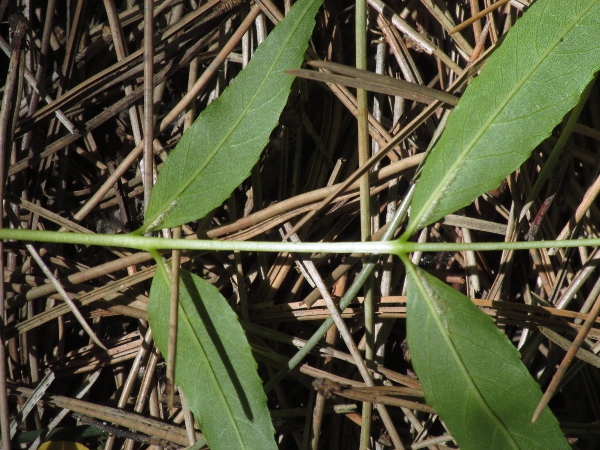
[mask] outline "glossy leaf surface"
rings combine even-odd
[[[274,431],[266,402],[266,398],[248,342],[236,315],[216,288],[204,279],[181,269],[179,297],[179,324],[177,338],[176,372],[175,381],[184,391],[190,408],[207,440],[211,449],[276,449]],[[159,267],[154,277],[150,293],[149,319],[156,344],[166,358],[168,345],[170,280],[163,263],[159,263]]]
[[[570,449],[553,413],[547,408],[534,426],[530,422],[534,411],[542,395],[540,388],[520,360],[518,351],[487,315],[478,309],[468,298],[406,260],[408,278],[407,321],[408,342],[413,364],[423,386],[427,403],[434,407],[462,449]]]
[[[544,0],[535,2],[510,31],[501,46],[493,53],[479,77],[473,80],[450,117],[446,129],[426,163],[415,192],[406,238],[417,230],[472,202],[479,195],[497,187],[505,177],[518,168],[530,155],[533,149],[550,134],[566,113],[576,105],[582,92],[600,66],[600,0]]]
[[[248,65],[224,91],[221,96],[207,107],[189,129],[184,134],[162,169],[152,193],[144,224],[139,231],[146,232],[159,228],[173,227],[201,218],[228,198],[233,190],[247,177],[267,143],[271,132],[275,127],[287,100],[294,77],[283,72],[300,66],[315,22],[314,18],[322,0],[300,0],[294,6],[287,17],[279,23],[259,47]]]

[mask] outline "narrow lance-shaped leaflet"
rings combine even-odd
[[[264,149],[286,103],[294,77],[286,74],[285,70],[298,68],[303,60],[304,53],[315,22],[314,18],[322,0],[300,0],[294,6],[287,17],[274,29],[256,51],[252,59],[220,97],[208,106],[183,136],[168,158],[160,173],[151,197],[143,225],[136,233],[146,233],[156,229],[177,226],[203,217],[229,197],[233,191],[249,174]]]

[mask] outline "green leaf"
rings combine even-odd
[[[450,117],[445,131],[428,159],[415,191],[406,238],[419,229],[470,203],[478,196],[497,187],[505,177],[514,171],[528,158],[534,147],[550,135],[553,128],[578,101],[582,92],[600,66],[600,0],[537,0],[510,31],[505,40],[490,58],[479,77],[473,80]]]
[[[520,360],[518,351],[498,329],[490,318],[476,307],[468,298],[422,270],[415,267],[404,257],[408,275],[407,324],[408,342],[413,364],[422,383],[426,399],[444,421],[461,449],[570,449],[555,417],[548,407],[534,426],[530,422],[534,411],[542,395],[541,390]]]
[[[285,70],[300,67],[315,22],[314,18],[322,0],[300,0],[294,6],[287,17],[275,27],[268,37],[259,47],[250,62],[218,99],[209,105],[182,137],[162,169],[152,194],[143,225],[139,232],[148,232],[154,229],[172,227],[201,218],[228,198],[233,190],[247,177],[264,149],[286,103],[294,77],[284,74]]]
[[[215,287],[201,278],[181,269],[180,274],[179,311],[175,381],[184,391],[190,408],[207,440],[211,449],[277,449],[274,437],[274,431],[266,402],[266,398],[248,342],[236,315]],[[162,353],[167,359],[169,320],[170,276],[163,262],[159,261],[159,268],[154,277],[150,293],[149,318],[155,342]]]

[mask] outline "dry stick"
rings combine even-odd
[[[453,441],[453,437],[449,434],[443,434],[445,435],[435,437],[420,441],[411,445],[411,449],[414,450],[425,448],[427,447],[431,449],[436,449],[438,444],[444,444],[449,441]],[[448,447],[442,447],[445,448],[450,448]]]
[[[142,182],[144,190],[143,205],[146,212],[150,201],[153,185],[153,176],[155,169],[153,152],[154,132],[154,87],[153,83],[154,75],[154,0],[144,0],[144,85],[143,132],[143,155],[141,167],[142,173]],[[171,284],[171,311],[169,328],[169,356],[167,360],[167,391],[169,395],[169,404],[172,404],[174,389],[175,355],[176,338],[171,337],[173,333],[177,334],[177,311],[179,280],[178,274],[180,253],[173,252],[174,267],[173,272],[175,279]],[[150,383],[154,374],[154,367],[150,372],[151,364],[158,358],[157,349],[152,354],[147,368],[148,388],[150,390]],[[157,415],[155,402],[156,392],[154,388],[150,393],[150,415]],[[126,448],[133,448],[133,440],[126,443]],[[175,302],[175,313],[173,313],[173,302]],[[181,228],[178,227],[179,232],[178,236],[181,236]]]
[[[306,63],[314,67],[327,70],[335,73],[318,72],[302,69],[293,69],[285,72],[292,75],[332,84],[336,84],[401,97],[423,103],[429,104],[433,100],[439,100],[456,107],[459,99],[451,94],[419,84],[374,73],[366,70],[362,70],[336,63],[316,60]]]
[[[72,413],[71,416],[77,420],[81,424],[89,425],[102,431],[112,437],[124,438],[139,443],[152,445],[148,448],[169,448],[169,443],[163,440],[152,437],[147,437],[137,433],[107,424],[105,421],[98,421],[87,416],[76,413]]]
[[[324,380],[316,384],[327,393],[331,393],[337,396],[363,402],[379,403],[389,405],[408,408],[435,414],[435,410],[431,407],[422,403],[396,397],[401,396],[422,397],[423,393],[407,387],[387,386],[359,386],[345,385],[325,378]]]
[[[600,297],[595,302],[594,306],[588,315],[583,325],[578,332],[576,337],[562,361],[559,367],[553,377],[550,384],[546,390],[535,411],[531,420],[531,423],[535,423],[540,416],[541,415],[556,391],[571,363],[587,336],[596,319],[600,313]]]
[[[166,373],[167,389],[167,393],[169,397],[169,407],[173,407],[173,403],[175,387],[175,376],[177,344],[178,315],[179,297],[179,278],[181,255],[181,250],[172,250],[170,300],[169,333],[168,340],[168,350],[165,356],[167,361]],[[178,239],[182,237],[182,229],[180,226],[173,229],[173,239]]]
[[[9,22],[12,33],[10,59],[6,84],[4,90],[0,112],[0,204],[4,205],[6,162],[13,143],[14,128],[16,121],[14,116],[18,114],[18,105],[13,104],[15,98],[19,98],[18,88],[20,84],[19,79],[23,72],[24,62],[22,48],[29,26],[24,16],[17,14],[9,17]],[[8,406],[6,381],[7,377],[6,368],[5,313],[5,298],[6,300],[4,273],[4,243],[0,240],[0,433],[2,437],[2,449],[10,450],[10,426],[8,418]],[[3,215],[0,210],[0,228],[3,228]]]
[[[476,20],[473,24],[473,30],[476,43],[480,40],[480,37],[482,33],[482,28],[481,24],[479,20]],[[479,1],[477,0],[470,0],[470,7],[472,15],[472,16],[476,16],[479,14],[480,10],[479,5]]]
[[[153,37],[154,29],[154,25],[153,14],[154,4],[153,0],[144,0],[144,120],[143,135],[144,143],[142,181],[144,189],[144,211],[147,209],[153,185],[152,175],[154,163],[153,162],[153,145],[154,137],[153,133],[154,123],[153,117],[154,93],[153,79],[154,75],[154,41]]]
[[[156,371],[156,364],[152,369],[152,374],[155,374],[149,380],[150,384],[149,384],[148,411],[151,417],[161,418],[161,411],[159,395],[159,382],[157,370]],[[156,349],[157,366],[160,358],[160,353],[158,349]]]
[[[135,357],[128,375],[123,387],[117,406],[117,408],[124,408],[137,380],[140,371],[149,349],[152,347],[153,343],[152,333],[149,327],[143,341]],[[116,437],[112,435],[108,437],[105,446],[105,450],[110,450],[113,448]]]
[[[27,416],[36,405],[39,400],[45,393],[55,379],[56,376],[54,372],[50,370],[46,374],[36,387],[32,394],[22,406],[19,412],[10,425],[10,439],[14,438],[18,428],[23,422]]]
[[[191,412],[188,405],[187,399],[183,391],[179,389],[179,394],[181,405],[182,410],[184,414],[184,420],[187,433],[188,434],[189,444],[191,446],[197,442],[195,432],[195,421]]]
[[[433,0],[420,0],[423,5],[428,9],[430,13],[437,21],[444,30],[448,32],[455,27],[455,23],[447,17],[444,13]],[[471,57],[473,50],[468,41],[460,34],[452,36],[452,37],[460,55],[467,60],[471,59]]]
[[[108,352],[108,350],[96,335],[78,309],[76,305],[65,290],[61,283],[56,279],[39,254],[36,250],[34,246],[30,244],[26,244],[26,248],[39,266],[44,274],[50,281],[65,302],[69,307],[77,320],[96,345]]]
[[[473,297],[481,291],[481,286],[477,264],[476,252],[472,251],[464,251],[465,263],[465,269],[468,281],[467,287],[468,296]],[[472,243],[473,241],[469,228],[461,228],[463,243]]]
[[[315,401],[312,418],[312,433],[311,446],[312,450],[318,450],[319,446],[320,435],[323,419],[326,400],[324,396],[318,395]],[[328,331],[325,337],[325,345],[332,348],[335,347],[335,343],[337,342],[337,328],[333,325]],[[327,371],[331,370],[333,360],[333,356],[326,356],[323,361],[322,369]],[[334,295],[341,297],[343,294],[343,287],[345,287],[345,277],[343,283],[337,283],[334,289]]]
[[[303,266],[305,270],[310,276],[317,287],[326,303],[331,316],[352,356],[355,363],[366,385],[371,386],[375,385],[368,369],[357,347],[347,326],[344,321],[336,304],[335,304],[313,262],[307,258],[301,258],[298,262]],[[377,408],[395,447],[400,449],[404,448],[385,406],[377,403]],[[301,242],[295,233],[289,238],[293,242]]]
[[[284,17],[277,7],[273,4],[271,0],[258,0],[258,4],[261,8],[262,12],[275,24],[281,21]]]
[[[163,13],[167,20],[166,29],[179,22],[183,17],[184,4],[179,4],[171,5],[168,1],[154,9],[153,16],[156,21]],[[166,84],[164,81],[155,85],[153,91],[153,104],[157,105],[162,104],[165,92]],[[158,50],[157,44],[159,41],[154,33],[153,46],[153,52],[152,59],[155,64],[159,63],[162,52]],[[171,48],[178,40],[182,45],[185,39],[172,38],[167,40],[163,39],[162,49]],[[188,51],[191,53],[196,53],[191,49],[197,48],[201,45],[199,40],[193,39],[194,44],[192,44]],[[143,19],[138,25],[137,29],[140,33],[144,31],[145,23]],[[153,168],[153,180],[156,174],[156,165]],[[153,118],[153,125],[156,123],[157,117],[156,114]],[[203,37],[204,39],[212,33],[208,31]],[[164,11],[170,6],[170,12]],[[152,32],[156,33],[156,29]]]
[[[179,427],[154,419],[115,408],[100,405],[63,396],[50,394],[43,397],[42,401],[52,406],[69,409],[75,412],[91,417],[113,423],[180,445],[184,446],[188,444],[186,432],[183,428]],[[25,387],[11,386],[10,390],[12,394],[25,397],[29,397],[33,394],[33,390]],[[201,435],[197,433],[197,437],[200,439]]]
[[[495,3],[476,14],[471,17],[455,27],[448,33],[453,34],[459,32],[473,23],[484,17],[488,14],[507,3],[510,0],[500,0],[496,3]]]
[[[484,26],[480,35],[480,37],[475,46],[472,54],[471,59],[467,64],[467,68],[471,66],[475,60],[479,57],[481,53],[484,49],[486,40],[489,33],[489,31],[492,21],[488,20]]]

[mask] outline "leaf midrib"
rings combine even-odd
[[[232,127],[217,144],[214,149],[194,173],[193,177],[190,177],[189,181],[185,181],[180,185],[180,189],[173,195],[169,197],[169,201],[162,203],[170,205],[180,197],[190,186],[213,159],[216,153],[221,149],[237,128],[239,124],[248,113],[262,89],[266,83],[269,76],[273,73],[273,69],[280,60],[286,49],[289,42],[292,38],[296,30],[310,10],[310,6],[316,1],[312,0],[311,2],[307,3],[306,8],[297,20],[296,25],[288,32],[288,36],[283,42],[287,45],[281,45],[276,57],[270,66],[266,76],[264,76],[259,86],[250,97],[251,99],[242,110],[242,112],[235,121]],[[145,220],[151,224],[160,216],[158,215],[151,220]],[[153,228],[156,229],[162,225],[159,223]],[[168,219],[166,215],[161,223]]]
[[[569,26],[542,55],[537,62],[526,74],[522,81],[515,86],[499,106],[475,135],[459,156],[444,175],[424,204],[415,216],[415,218],[412,222],[414,225],[407,230],[406,235],[412,234],[417,229],[424,225],[420,222],[424,222],[432,215],[431,210],[433,210],[441,198],[441,194],[457,175],[457,170],[463,163],[476,144],[494,121],[503,110],[507,103],[510,102],[539,67],[545,60],[548,55],[561,41],[564,37],[573,30],[584,16],[599,2],[597,1],[590,3],[588,7],[580,14],[576,16]]]
[[[414,278],[417,283],[418,288],[426,302],[428,308],[445,342],[446,342],[452,356],[471,389],[472,392],[476,393],[476,397],[483,409],[492,419],[507,438],[507,440],[515,450],[519,450],[519,446],[505,424],[493,411],[483,397],[480,391],[473,381],[449,335],[446,331],[439,315],[429,296],[429,294],[423,283],[421,278],[412,263],[406,259],[405,264],[407,270],[412,272]]]

